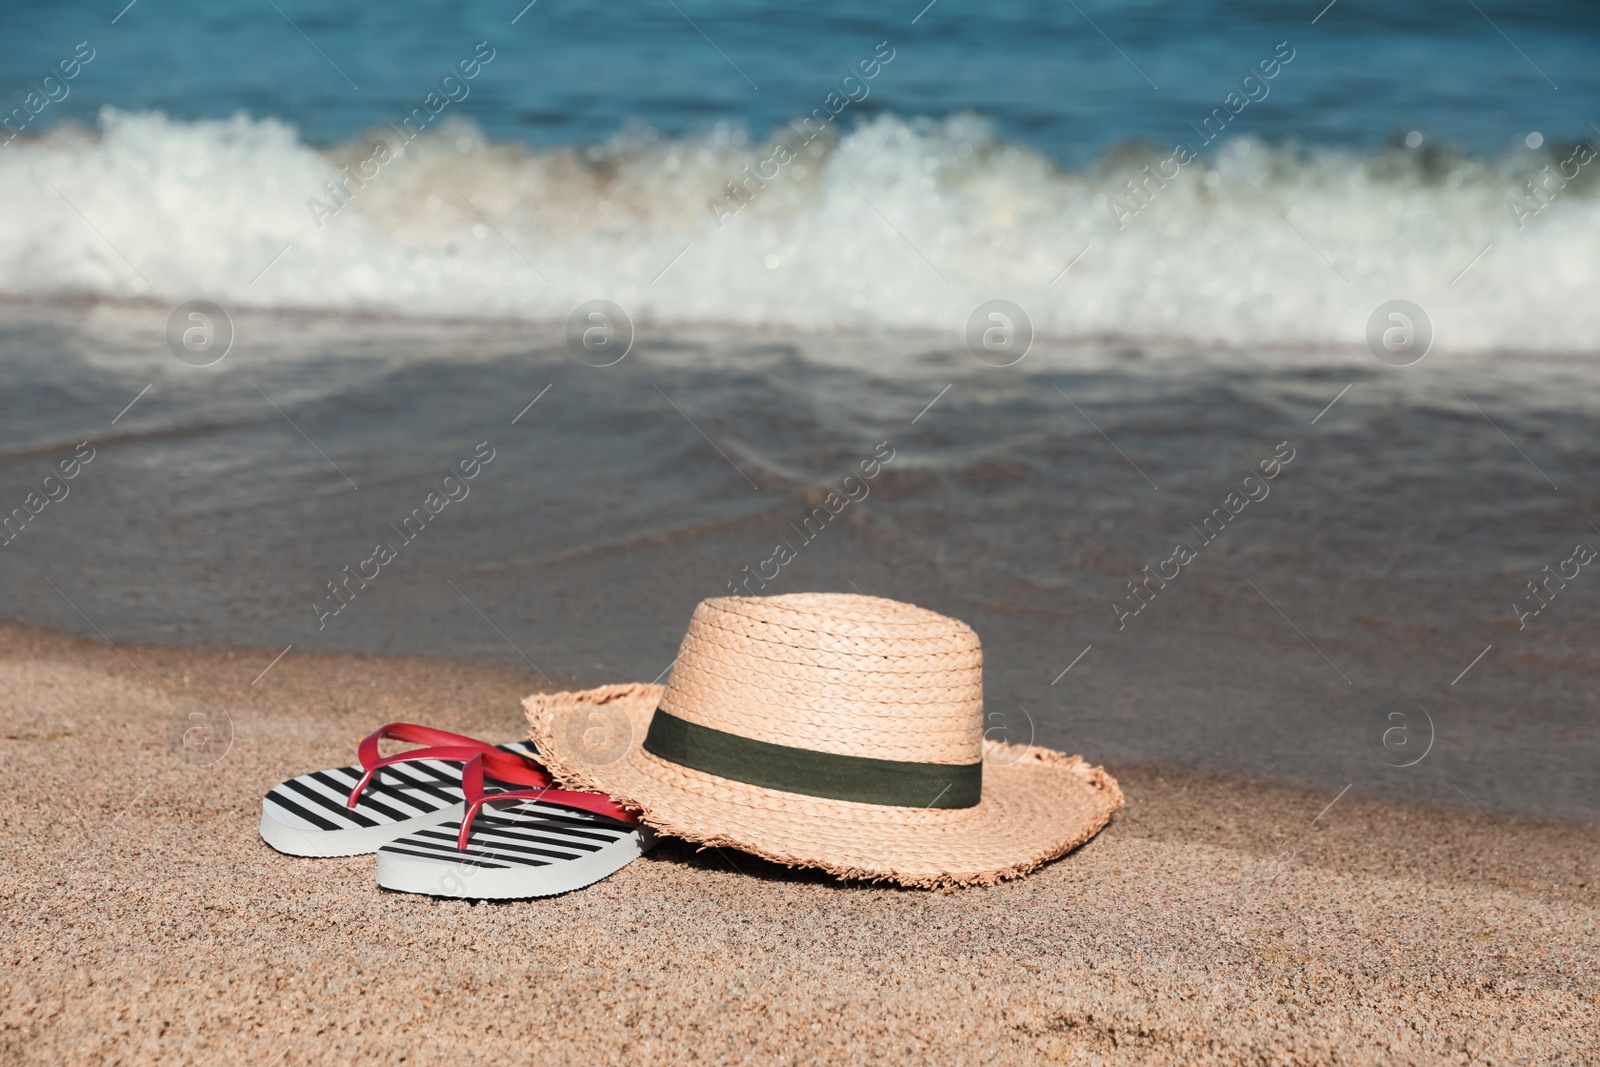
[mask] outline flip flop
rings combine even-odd
[[[390,841],[378,849],[378,884],[387,889],[435,896],[480,899],[521,899],[567,892],[599,881],[636,859],[655,844],[653,832],[606,795],[553,789],[551,776],[519,760],[490,750],[474,757],[464,766],[460,784],[467,803],[462,816]],[[487,784],[513,783],[534,787],[486,793]]]
[[[461,815],[464,803],[461,787],[462,765],[485,752],[526,767],[523,758],[534,759],[538,751],[527,741],[496,747],[474,738],[409,723],[391,723],[364,738],[358,748],[359,765],[306,773],[275,786],[263,799],[260,835],[271,847],[283,853],[300,856],[327,857],[370,854],[387,841]],[[426,746],[382,758],[378,752],[379,739],[393,739]]]

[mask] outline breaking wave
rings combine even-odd
[[[982,118],[961,114],[938,120],[878,116],[840,137],[792,125],[760,143],[724,126],[697,140],[669,141],[648,128],[625,129],[605,145],[540,150],[488,140],[471,124],[450,121],[415,137],[395,126],[329,149],[305,145],[293,127],[272,118],[189,122],[106,109],[94,129],[71,125],[0,147],[0,294],[36,299],[77,295],[181,301],[204,296],[225,306],[366,311],[436,317],[563,320],[579,302],[607,297],[642,321],[960,332],[976,304],[1000,296],[1022,305],[1045,335],[1177,339],[1209,344],[1360,343],[1372,308],[1389,298],[1411,299],[1429,312],[1441,348],[1589,349],[1600,332],[1600,205],[1590,163],[1560,144],[1510,160],[1483,161],[1401,143],[1369,156],[1288,149],[1239,138],[1178,169],[1171,150],[1125,144],[1082,171],[1064,171],[1030,148],[998,138]]]

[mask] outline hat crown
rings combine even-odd
[[[894,600],[849,594],[806,593],[766,597],[722,597],[703,600],[695,610],[660,706],[673,716],[709,728],[777,745],[841,755],[919,763],[973,764],[982,758],[982,654],[977,634],[961,621]]]

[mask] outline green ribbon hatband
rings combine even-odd
[[[775,744],[736,735],[681,719],[659,709],[655,712],[643,746],[646,751],[669,762],[735,781],[779,791],[845,801],[917,808],[970,808],[981,802],[982,762],[959,765],[897,761],[837,754]]]

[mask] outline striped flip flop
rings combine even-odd
[[[325,857],[371,854],[384,842],[460,816],[465,805],[461,787],[462,765],[486,751],[511,764],[536,757],[536,749],[525,741],[497,747],[471,737],[408,723],[392,723],[365,737],[358,747],[359,764],[300,775],[276,786],[263,798],[260,834],[277,851],[296,856]],[[423,745],[388,757],[379,756],[378,743],[383,738]]]
[[[388,842],[378,849],[378,884],[387,889],[435,896],[480,899],[508,899],[546,896],[578,889],[603,879],[634,860],[655,844],[654,834],[627,811],[604,795],[555,789],[548,774],[497,752],[485,752],[466,762],[460,784],[467,803],[463,815]],[[486,787],[509,782],[534,787],[487,792]]]

